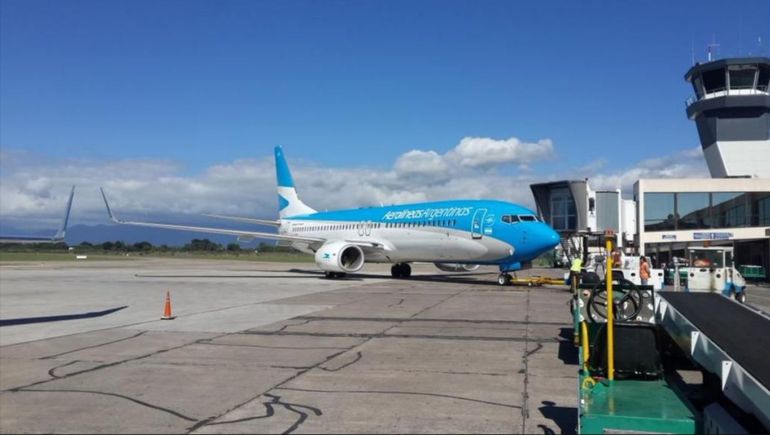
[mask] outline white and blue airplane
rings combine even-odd
[[[38,243],[59,243],[64,242],[71,208],[74,195],[75,187],[73,184],[67,203],[64,216],[61,227],[54,236],[50,237],[25,236],[13,235],[0,235],[0,243],[19,243],[23,244]]]
[[[470,271],[481,265],[495,265],[499,267],[498,284],[503,285],[511,284],[511,272],[521,269],[539,255],[554,248],[559,242],[559,235],[531,210],[516,204],[493,200],[453,200],[319,212],[301,202],[281,147],[275,147],[275,158],[279,211],[279,219],[274,221],[233,216],[213,215],[208,216],[277,227],[278,233],[259,232],[120,220],[113,214],[103,190],[102,194],[110,217],[114,223],[208,233],[235,235],[241,240],[260,238],[280,240],[300,251],[314,255],[316,264],[331,279],[359,271],[365,263],[392,263],[391,274],[397,278],[408,278],[411,274],[410,262],[432,262],[443,271]]]

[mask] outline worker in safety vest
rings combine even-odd
[[[582,259],[578,256],[573,259],[571,265],[570,272],[571,286],[575,292],[579,283],[579,279],[582,267]]]

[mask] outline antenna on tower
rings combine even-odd
[[[691,41],[691,64],[694,65],[695,65],[695,57],[694,42],[694,38],[692,38]]]
[[[708,51],[708,61],[712,61],[712,48],[716,48],[720,46],[720,44],[715,43],[715,36],[712,35],[712,41],[711,43],[707,45]],[[716,50],[714,50],[714,55],[716,55]]]

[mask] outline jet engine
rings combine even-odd
[[[448,263],[433,263],[437,268],[443,271],[450,272],[464,272],[473,271],[479,268],[481,266],[477,264],[470,264]]]
[[[332,241],[324,244],[315,252],[315,262],[320,269],[329,272],[353,273],[359,270],[363,267],[364,261],[364,255],[363,251],[359,246],[342,241]]]

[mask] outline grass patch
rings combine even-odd
[[[129,253],[75,252],[14,252],[6,251],[0,253],[0,262],[9,262],[76,261],[76,255],[85,255],[89,258],[84,261],[95,260],[128,260],[140,258],[166,258],[189,259],[220,260],[228,260],[262,262],[313,263],[315,258],[309,254],[285,252],[265,252],[261,253],[245,252],[238,253],[228,252],[155,252],[143,253],[133,252]]]
[[[153,252],[144,255],[136,254],[130,254],[134,256],[172,258],[185,259],[183,258],[198,259],[223,260],[250,261],[257,262],[292,262],[309,263],[314,262],[314,257],[308,254],[297,252],[265,252],[261,253],[245,252],[238,253],[224,252],[170,252],[166,253],[158,252]]]
[[[76,261],[75,254],[71,253],[30,252],[0,252],[0,262],[18,262],[41,261]],[[88,260],[118,260],[123,258],[115,255],[96,255],[88,254]]]

